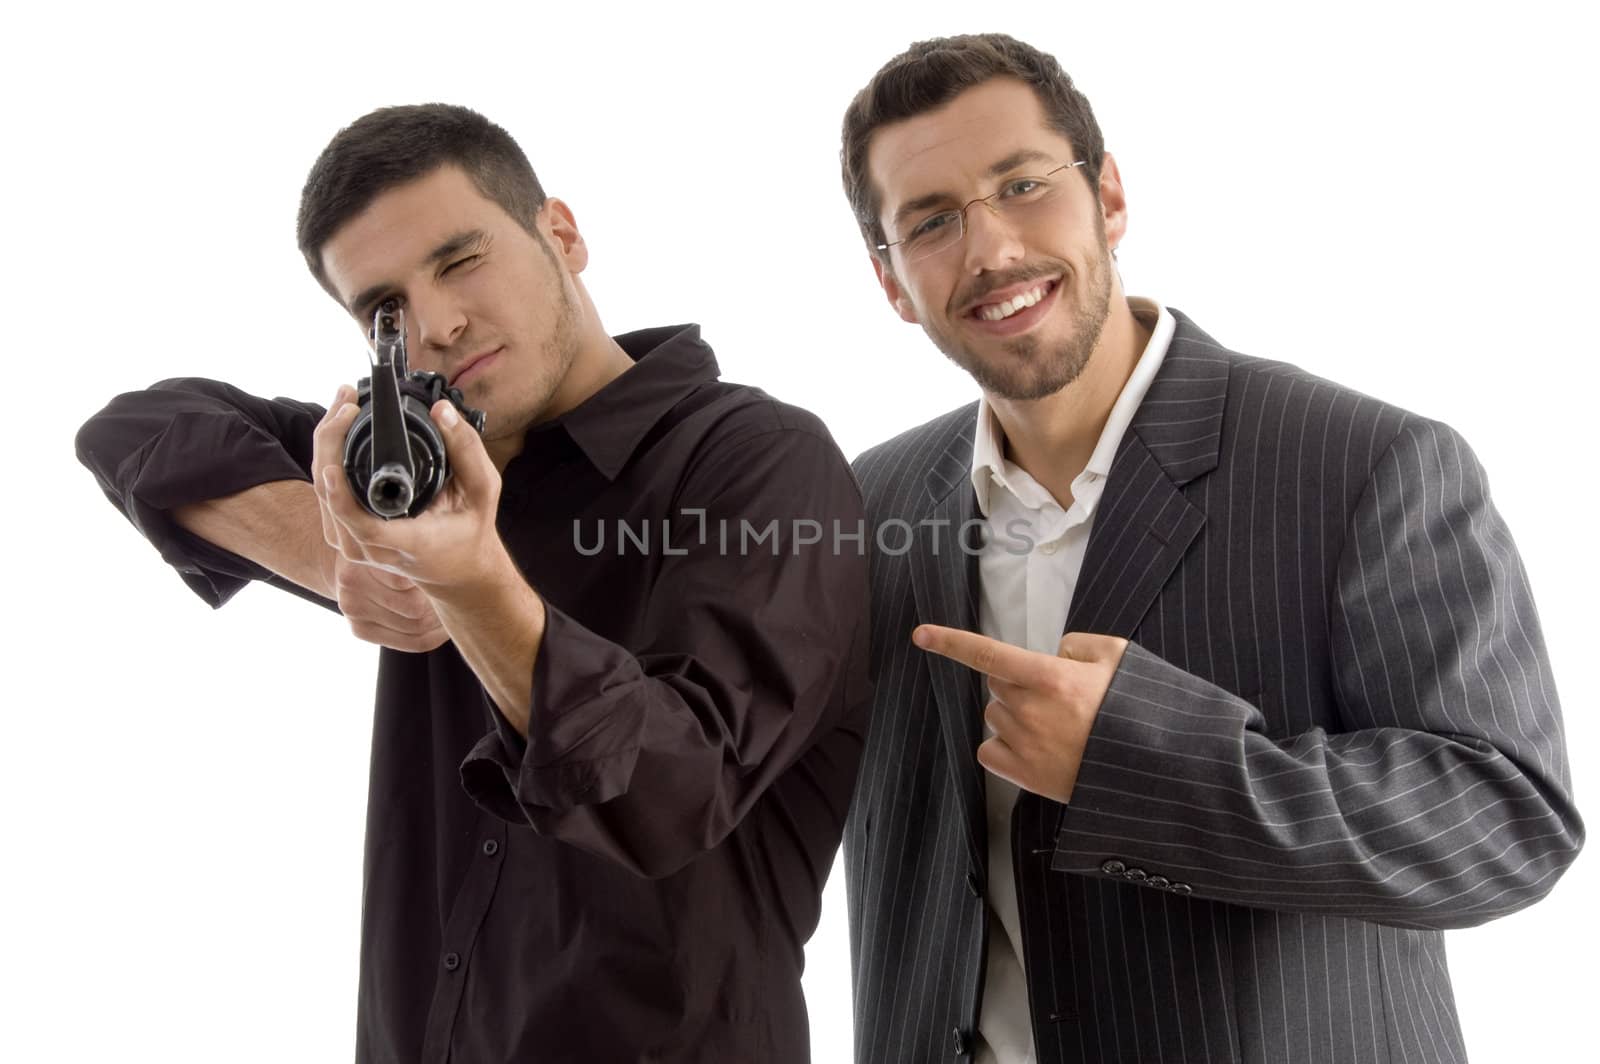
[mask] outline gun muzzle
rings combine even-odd
[[[397,463],[392,463],[382,467],[375,472],[369,482],[367,498],[370,509],[379,516],[390,518],[403,516],[408,513],[414,498],[414,477],[411,470]]]

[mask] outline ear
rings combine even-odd
[[[914,305],[891,270],[880,256],[869,252],[869,257],[878,280],[889,302],[904,322],[920,324]]]
[[[1127,223],[1127,207],[1125,194],[1116,161],[1110,152],[1105,152],[1103,159],[1099,185],[1099,197],[1104,221],[1106,244],[1112,250],[1116,250],[1126,233]]]
[[[573,275],[581,273],[586,267],[588,259],[587,245],[578,229],[574,215],[569,206],[558,198],[549,198],[540,212],[538,227],[547,233],[552,250]]]

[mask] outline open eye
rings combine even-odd
[[[1021,177],[1007,183],[1002,190],[1002,195],[1006,198],[1025,198],[1037,194],[1048,186],[1043,179],[1030,177]]]
[[[358,319],[367,322],[367,333],[369,340],[375,338],[380,329],[387,331],[396,329],[396,317],[403,307],[403,300],[398,296],[391,295],[366,304],[356,315]]]
[[[952,211],[945,211],[933,215],[925,219],[912,228],[905,238],[906,242],[916,242],[924,240],[942,232],[949,226],[955,223],[959,213]]]

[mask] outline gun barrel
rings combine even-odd
[[[408,511],[414,496],[416,466],[411,453],[399,388],[399,379],[406,369],[404,310],[387,300],[375,314],[373,333],[375,363],[371,377],[372,440],[368,500],[375,512],[386,517],[402,516]]]
[[[395,462],[380,467],[374,471],[368,485],[367,498],[371,510],[380,516],[390,518],[403,516],[408,513],[414,499],[415,486],[413,471]]]

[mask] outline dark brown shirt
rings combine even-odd
[[[366,833],[357,1053],[359,1062],[803,1062],[810,1056],[800,975],[857,769],[866,723],[866,578],[861,499],[849,469],[819,419],[752,388],[720,382],[713,354],[691,325],[618,337],[637,364],[568,415],[535,428],[505,472],[498,526],[509,551],[549,609],[533,684],[529,739],[509,728],[451,644],[421,655],[381,651]],[[316,597],[181,530],[168,516],[173,508],[279,479],[307,479],[317,405],[257,398],[215,381],[181,379],[119,397],[80,430],[77,452],[111,498],[204,599],[219,606],[252,578]]]

